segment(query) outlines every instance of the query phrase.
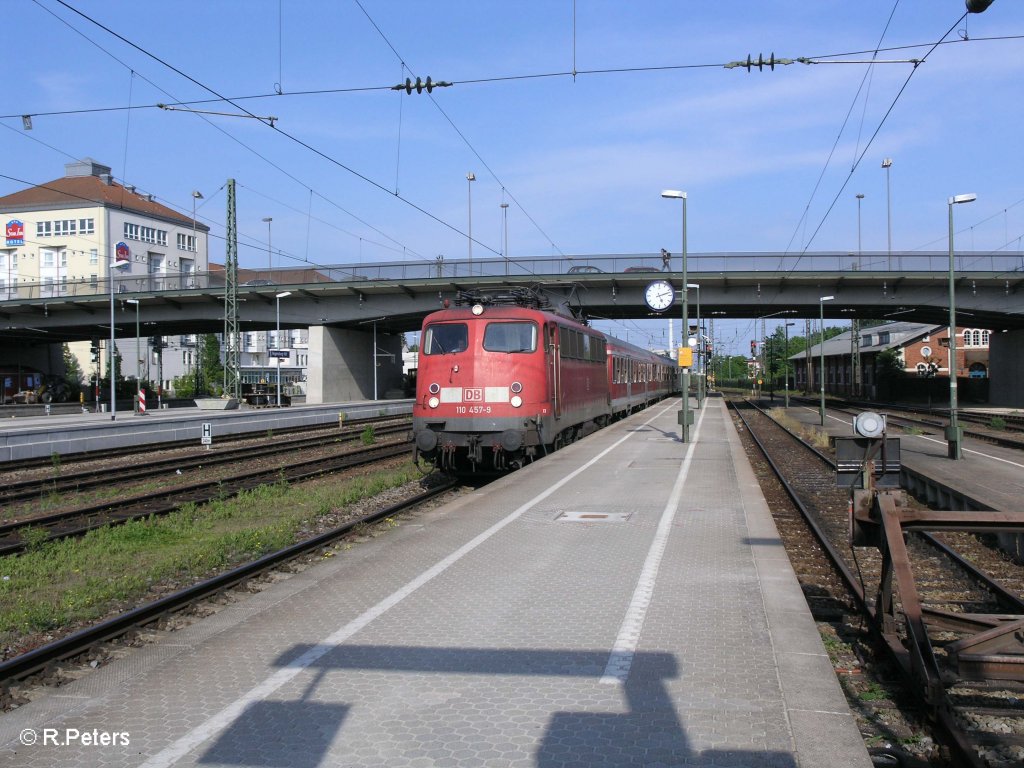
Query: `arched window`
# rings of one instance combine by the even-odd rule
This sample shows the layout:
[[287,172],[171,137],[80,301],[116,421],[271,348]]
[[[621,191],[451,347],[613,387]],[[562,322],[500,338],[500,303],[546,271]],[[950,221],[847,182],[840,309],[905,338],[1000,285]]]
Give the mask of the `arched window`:
[[990,331],[983,329],[981,332],[981,338],[980,345],[986,347],[990,346]]

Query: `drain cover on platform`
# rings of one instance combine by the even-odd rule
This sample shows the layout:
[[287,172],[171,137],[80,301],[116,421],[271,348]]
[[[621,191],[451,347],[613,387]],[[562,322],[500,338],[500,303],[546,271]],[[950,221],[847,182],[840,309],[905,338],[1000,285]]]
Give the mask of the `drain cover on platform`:
[[559,513],[556,519],[557,521],[580,522],[626,522],[632,514],[628,512],[609,512],[564,511]]

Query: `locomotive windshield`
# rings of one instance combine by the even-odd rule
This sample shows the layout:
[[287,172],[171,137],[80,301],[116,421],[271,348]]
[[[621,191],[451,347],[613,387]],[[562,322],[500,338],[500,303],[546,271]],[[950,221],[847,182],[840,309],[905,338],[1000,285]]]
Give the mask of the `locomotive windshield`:
[[468,346],[468,326],[463,323],[446,323],[442,324],[432,324],[427,327],[423,347],[423,354],[432,355],[461,352],[466,350]]
[[514,353],[537,351],[537,325],[532,322],[496,322],[487,324],[484,335],[483,346],[486,351]]

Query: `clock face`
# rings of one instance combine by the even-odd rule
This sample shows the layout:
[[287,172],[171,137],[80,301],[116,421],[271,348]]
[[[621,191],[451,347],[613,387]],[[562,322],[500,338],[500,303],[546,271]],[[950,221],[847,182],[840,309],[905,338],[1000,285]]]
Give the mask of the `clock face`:
[[650,283],[647,287],[644,295],[645,301],[652,310],[660,312],[665,310],[671,306],[674,300],[675,291],[671,284],[664,280],[657,280]]

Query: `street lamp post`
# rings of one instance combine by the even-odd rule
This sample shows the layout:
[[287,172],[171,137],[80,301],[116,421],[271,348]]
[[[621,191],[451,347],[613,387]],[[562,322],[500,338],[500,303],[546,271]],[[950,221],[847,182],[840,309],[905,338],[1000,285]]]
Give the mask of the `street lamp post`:
[[471,193],[472,182],[476,180],[475,173],[469,171],[466,176],[467,180],[468,218],[468,259],[470,263],[469,268],[470,275],[472,275],[472,261],[473,257],[472,250],[472,245],[473,241],[472,234],[472,216]]
[[[280,348],[280,299],[284,298],[292,294],[290,291],[287,291],[276,294],[276,321],[275,342],[277,347]],[[281,357],[275,357],[276,365],[276,404],[279,409],[281,406],[281,376],[280,371],[281,361]]]
[[[682,279],[682,322],[683,336],[688,340],[689,335],[688,320],[687,260],[686,217],[687,192],[675,190],[663,190],[661,194],[663,198],[678,199],[682,200],[682,240],[681,257]],[[689,367],[681,367],[681,409],[679,415],[681,442],[685,443],[689,442],[689,427],[692,422],[692,415],[689,409]]]
[[825,426],[825,379],[824,356],[824,323],[823,308],[824,302],[833,300],[835,296],[828,296],[819,298],[820,316],[820,330],[821,328],[819,355],[820,393],[820,422],[821,426]]
[[957,411],[957,375],[956,342],[954,238],[953,205],[973,202],[977,198],[976,194],[970,193],[949,197],[948,202],[949,279],[948,291],[949,313],[949,378],[950,408],[949,425],[946,432],[948,458],[958,460],[962,458],[962,433],[958,424]]
[[193,224],[193,247],[195,248],[195,252],[198,258],[199,253],[197,236],[196,217],[196,201],[199,199],[204,199],[203,194],[198,190],[193,190],[191,194],[193,201],[193,206],[192,204],[193,212],[192,218]]
[[[697,376],[696,382],[697,386],[697,410],[701,409],[703,404],[706,373],[704,364],[702,334],[700,315],[700,285],[687,283],[686,289],[696,289],[697,293],[696,310],[697,336],[697,344],[695,348]],[[690,338],[689,329],[685,329],[687,344]]]
[[507,202],[502,202],[500,205],[503,214],[504,246],[503,251],[505,262],[505,266],[506,276],[509,272],[508,238],[507,215],[507,211],[509,206]]
[[890,169],[893,162],[891,158],[885,158],[880,166],[886,170],[887,212],[887,232],[888,254],[888,269],[892,271],[892,238],[891,215],[890,178]]
[[141,367],[140,344],[139,300],[135,299],[127,299],[126,303],[135,305],[136,317],[136,381],[137,385],[136,402],[136,412],[138,412],[139,403],[141,402]]
[[265,217],[261,220],[268,224],[268,281],[270,278],[270,274],[272,271],[272,262],[271,227],[272,217]]
[[787,409],[789,406],[788,368],[788,362],[789,358],[788,351],[788,328],[796,324],[793,322],[788,322],[784,324],[785,332],[785,359],[783,367],[784,379],[785,379],[784,386],[784,404]]
[[[861,365],[859,323],[858,318],[853,318],[851,322],[851,391],[854,396],[859,396],[861,389],[861,382],[862,376]],[[858,269],[862,268],[861,209],[861,202],[865,196],[859,192],[856,196],[858,205],[857,216],[858,250]]]

